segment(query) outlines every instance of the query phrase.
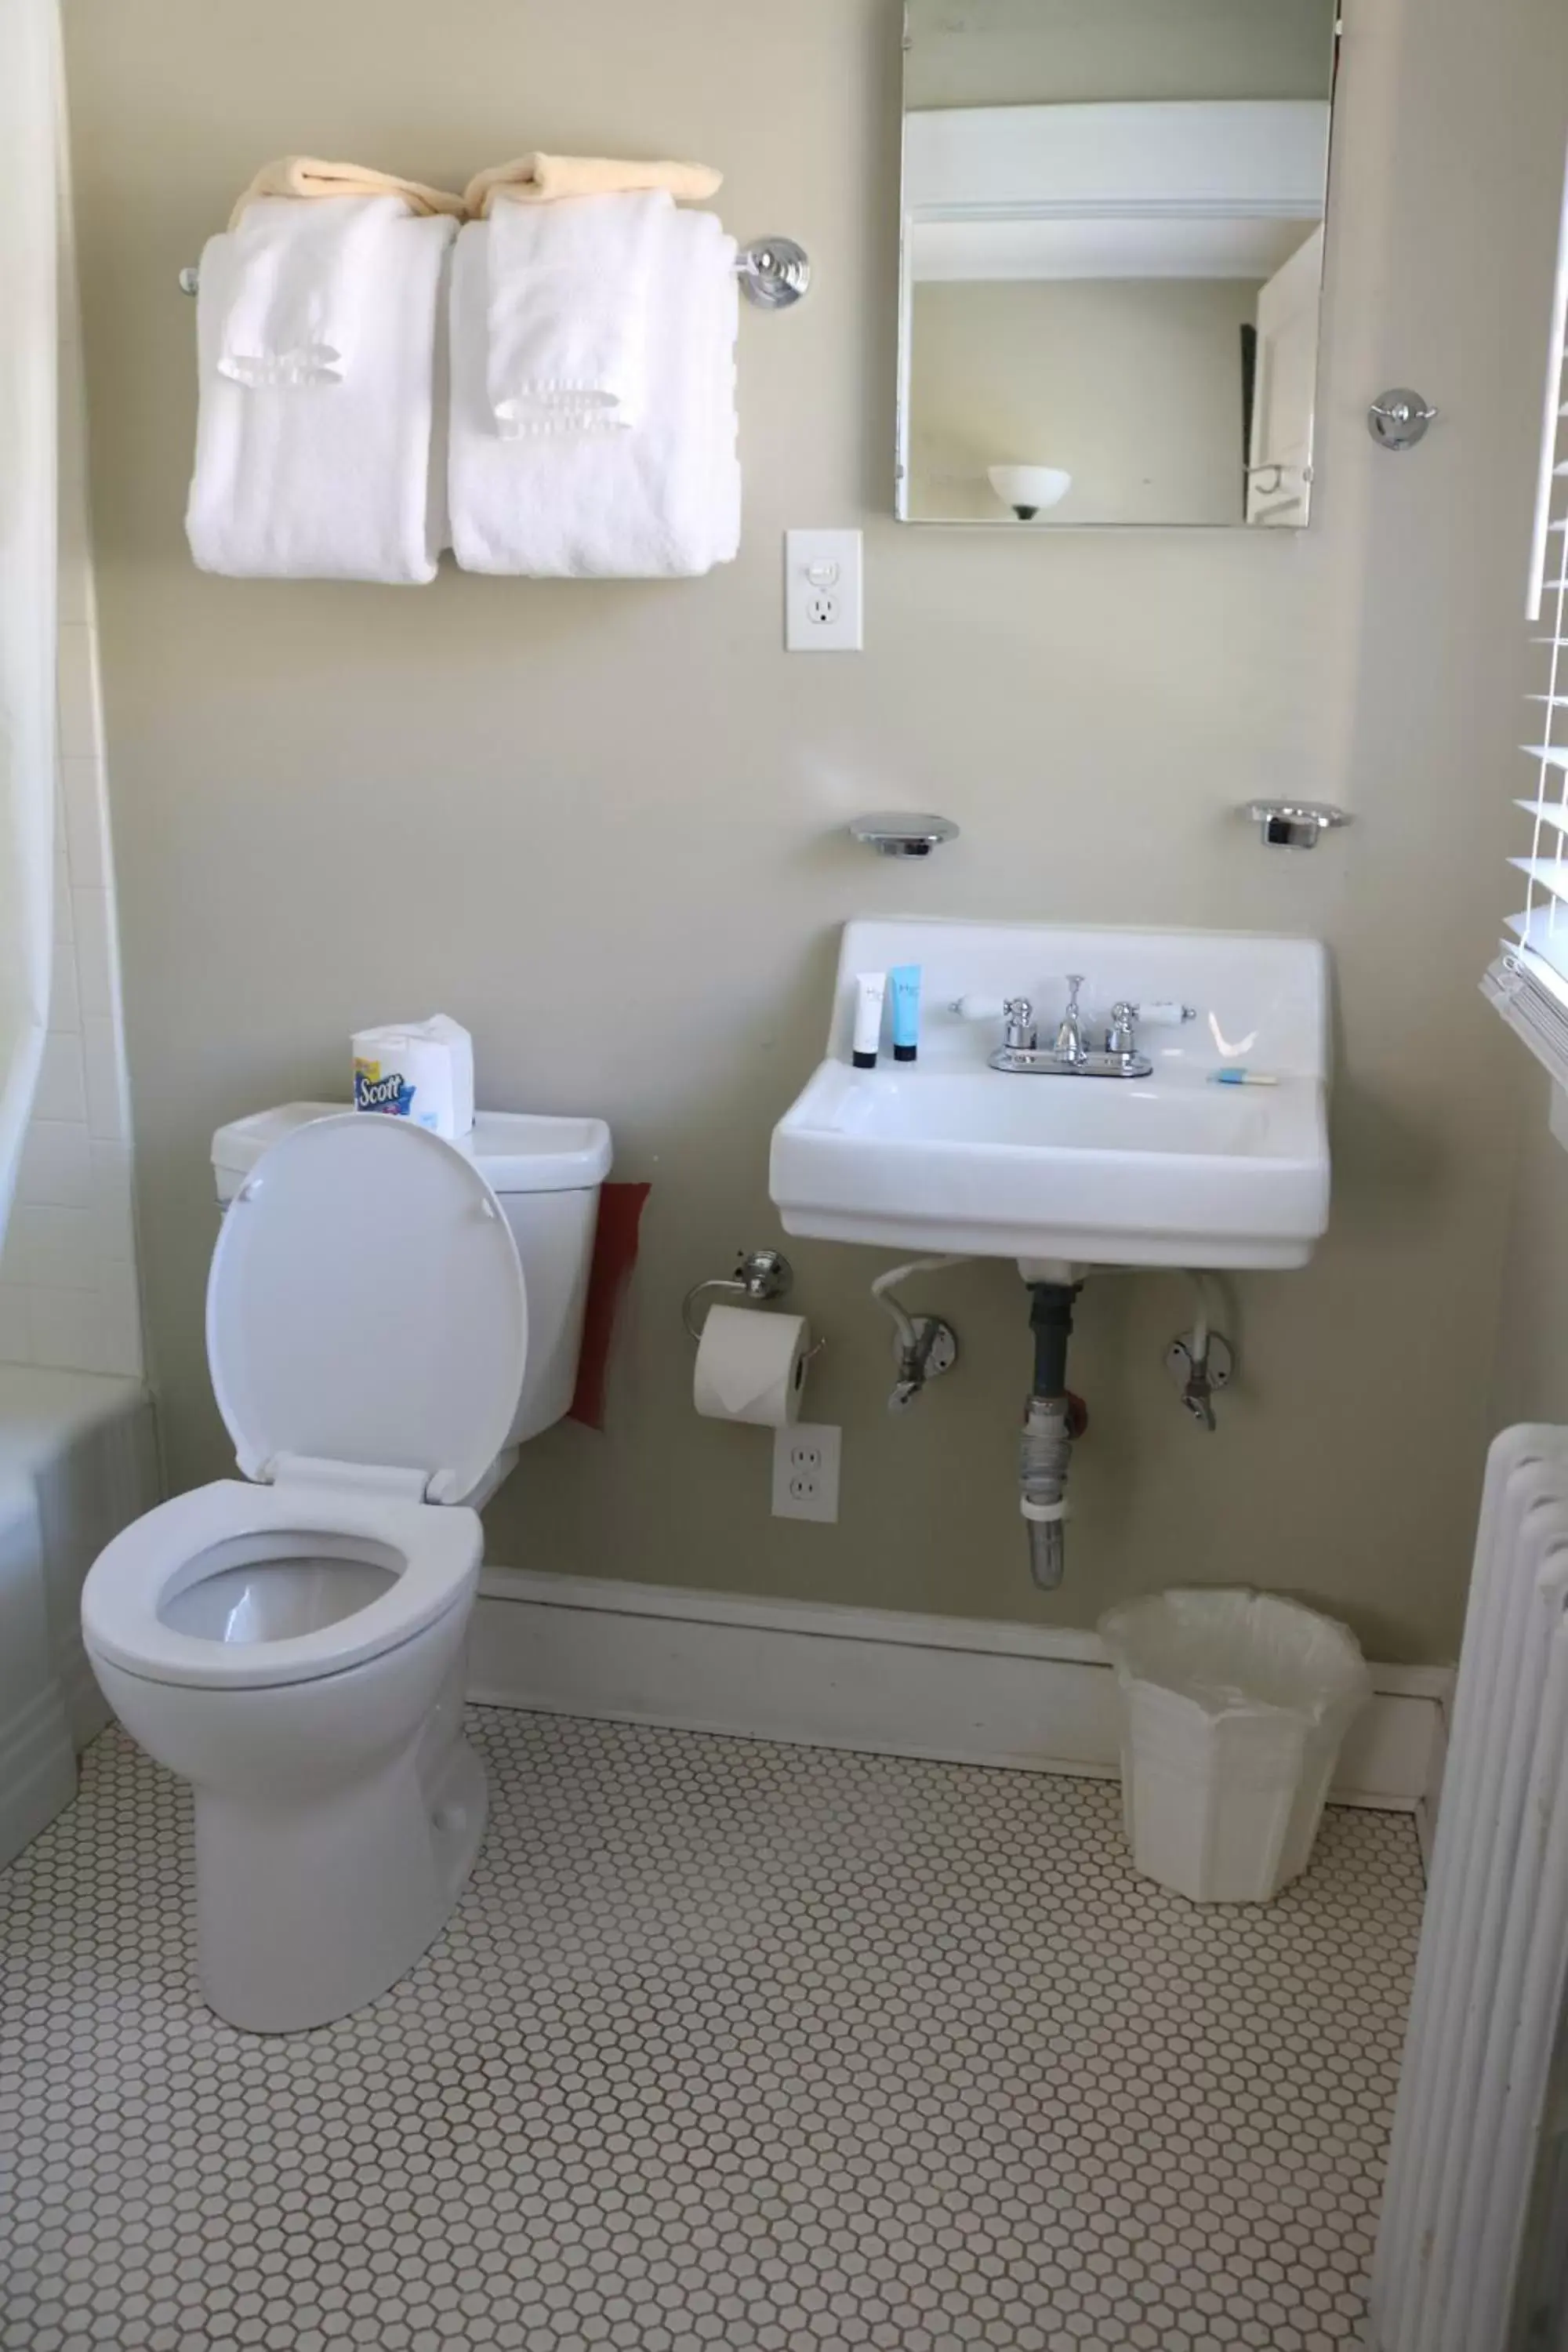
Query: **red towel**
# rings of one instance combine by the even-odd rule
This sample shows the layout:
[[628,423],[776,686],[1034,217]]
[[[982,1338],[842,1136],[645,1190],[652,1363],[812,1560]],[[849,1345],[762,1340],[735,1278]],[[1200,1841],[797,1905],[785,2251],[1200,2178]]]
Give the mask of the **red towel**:
[[617,1314],[637,1260],[640,1219],[650,1184],[610,1182],[602,1188],[586,1304],[576,1386],[568,1416],[596,1429],[603,1430],[608,1360]]

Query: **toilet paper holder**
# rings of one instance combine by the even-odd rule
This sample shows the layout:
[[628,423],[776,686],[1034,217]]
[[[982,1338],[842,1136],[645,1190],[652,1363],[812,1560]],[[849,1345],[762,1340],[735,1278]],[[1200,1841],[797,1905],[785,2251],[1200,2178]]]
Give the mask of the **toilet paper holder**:
[[[706,1292],[739,1293],[750,1302],[765,1305],[787,1296],[794,1281],[793,1267],[780,1251],[765,1248],[742,1254],[732,1277],[712,1277],[696,1284],[686,1293],[681,1310],[682,1322],[690,1339],[700,1341],[702,1325],[694,1320],[695,1303]],[[819,1337],[808,1351],[805,1360],[811,1361],[823,1349],[826,1341]]]

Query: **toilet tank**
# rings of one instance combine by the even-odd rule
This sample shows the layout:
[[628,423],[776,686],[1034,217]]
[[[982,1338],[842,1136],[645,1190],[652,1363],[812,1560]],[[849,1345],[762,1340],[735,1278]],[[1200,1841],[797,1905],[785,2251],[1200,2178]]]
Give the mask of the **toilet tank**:
[[[480,1111],[470,1132],[453,1145],[476,1163],[499,1197],[517,1245],[528,1294],[528,1352],[524,1381],[507,1448],[525,1443],[565,1414],[574,1389],[601,1186],[610,1169],[612,1150],[608,1126],[596,1118]],[[261,1154],[286,1135],[314,1119],[348,1111],[348,1104],[297,1101],[220,1127],[213,1138],[212,1155],[218,1202],[226,1208]]]

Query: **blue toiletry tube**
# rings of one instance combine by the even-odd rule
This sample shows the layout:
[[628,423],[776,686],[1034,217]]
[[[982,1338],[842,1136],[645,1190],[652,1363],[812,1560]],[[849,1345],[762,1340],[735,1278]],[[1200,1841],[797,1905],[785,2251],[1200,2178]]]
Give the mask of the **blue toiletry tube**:
[[915,1062],[918,1050],[921,967],[913,964],[890,969],[886,976],[890,1006],[894,1060],[902,1063]]

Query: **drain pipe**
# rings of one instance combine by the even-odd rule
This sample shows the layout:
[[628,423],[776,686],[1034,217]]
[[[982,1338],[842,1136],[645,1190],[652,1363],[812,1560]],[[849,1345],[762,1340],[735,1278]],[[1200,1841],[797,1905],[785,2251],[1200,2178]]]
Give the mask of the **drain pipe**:
[[1020,1444],[1020,1511],[1027,1526],[1031,1574],[1037,1588],[1049,1591],[1059,1587],[1065,1572],[1065,1522],[1068,1508],[1065,1493],[1072,1449],[1072,1402],[1067,1388],[1067,1356],[1075,1301],[1082,1284],[1030,1283],[1035,1361],[1033,1390],[1026,1405]]

